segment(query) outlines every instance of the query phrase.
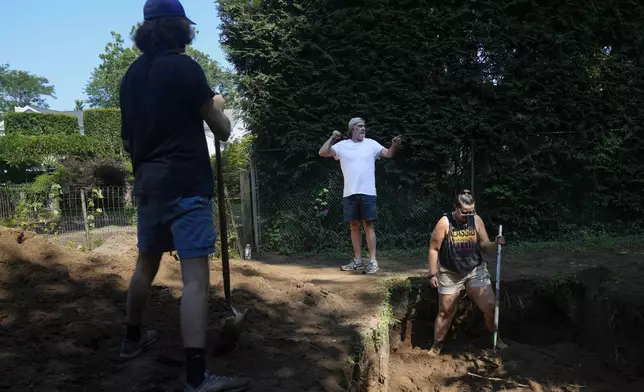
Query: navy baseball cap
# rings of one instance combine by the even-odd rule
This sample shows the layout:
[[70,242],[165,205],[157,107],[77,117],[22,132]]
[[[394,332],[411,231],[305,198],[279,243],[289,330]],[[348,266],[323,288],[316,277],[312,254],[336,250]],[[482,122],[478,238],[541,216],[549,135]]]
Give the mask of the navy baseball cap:
[[194,25],[195,23],[186,16],[184,8],[179,0],[146,0],[144,7],[144,21],[167,17],[184,17],[189,23]]

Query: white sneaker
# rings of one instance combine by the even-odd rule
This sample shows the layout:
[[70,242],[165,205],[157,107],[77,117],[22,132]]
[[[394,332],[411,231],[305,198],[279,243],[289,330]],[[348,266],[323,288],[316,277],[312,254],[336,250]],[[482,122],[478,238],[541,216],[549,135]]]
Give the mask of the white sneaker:
[[378,264],[376,260],[371,260],[366,266],[363,271],[363,274],[372,274],[378,272],[379,269]]
[[250,384],[250,379],[242,377],[238,378],[234,378],[222,376],[217,376],[206,370],[204,380],[200,386],[196,388],[187,385],[183,392],[240,392],[247,391]]
[[362,270],[364,269],[364,265],[362,261],[360,260],[354,260],[347,264],[348,265],[343,265],[340,270],[347,271],[353,271]]

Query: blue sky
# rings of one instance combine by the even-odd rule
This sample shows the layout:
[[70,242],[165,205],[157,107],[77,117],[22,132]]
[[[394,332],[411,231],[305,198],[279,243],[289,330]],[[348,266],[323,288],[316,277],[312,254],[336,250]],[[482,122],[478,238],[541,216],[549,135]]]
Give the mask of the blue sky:
[[[0,30],[0,64],[9,63],[11,68],[24,70],[47,78],[55,87],[57,99],[47,100],[52,110],[73,110],[75,99],[85,99],[84,88],[94,67],[99,64],[98,55],[103,52],[105,44],[111,39],[110,31],[118,32],[124,37],[126,45],[132,45],[128,35],[132,26],[143,19],[143,10],[144,0],[2,0]],[[181,0],[189,18],[194,21],[199,32],[193,46],[209,55],[225,68],[229,66],[219,44],[219,20],[214,0]]]

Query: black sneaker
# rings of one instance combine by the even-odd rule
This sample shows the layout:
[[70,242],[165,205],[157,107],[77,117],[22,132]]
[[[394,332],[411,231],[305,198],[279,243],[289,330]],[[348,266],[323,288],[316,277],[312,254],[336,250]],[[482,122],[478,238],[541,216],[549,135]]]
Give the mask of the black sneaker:
[[141,339],[137,342],[133,342],[126,339],[122,342],[120,350],[120,357],[125,358],[133,358],[140,354],[144,350],[149,347],[157,341],[159,337],[157,330],[147,330],[142,334]]

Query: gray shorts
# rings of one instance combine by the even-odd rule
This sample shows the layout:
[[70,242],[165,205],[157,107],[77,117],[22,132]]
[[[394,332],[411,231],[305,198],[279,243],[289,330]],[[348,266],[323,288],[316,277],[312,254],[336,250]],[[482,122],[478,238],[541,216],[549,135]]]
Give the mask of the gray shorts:
[[455,294],[466,288],[479,288],[491,285],[490,275],[484,262],[466,275],[464,275],[454,272],[443,267],[439,264],[439,270],[437,275],[438,285],[438,292],[441,294]]

